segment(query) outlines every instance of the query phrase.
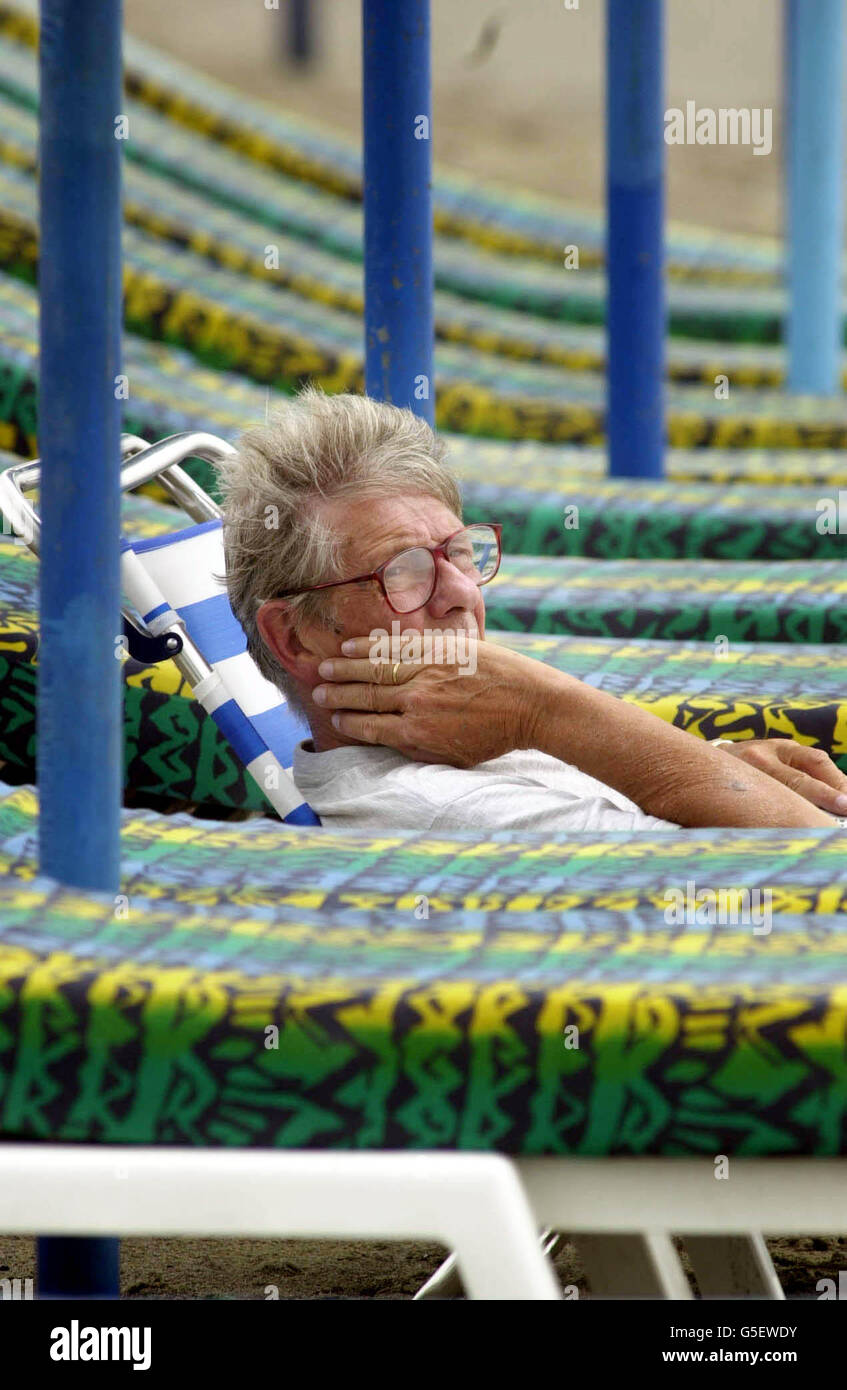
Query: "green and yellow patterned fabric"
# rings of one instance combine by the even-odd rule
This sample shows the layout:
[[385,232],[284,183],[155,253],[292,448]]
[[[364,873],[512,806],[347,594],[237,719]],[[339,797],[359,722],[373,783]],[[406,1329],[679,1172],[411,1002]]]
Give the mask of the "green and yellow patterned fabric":
[[[357,209],[284,175],[271,177],[193,131],[187,131],[147,107],[130,101],[128,113],[132,131],[125,174],[125,218],[155,238],[191,249],[215,264],[292,290],[296,295],[359,315],[363,308],[361,216]],[[434,294],[435,337],[510,359],[584,372],[605,371],[605,343],[601,329],[538,318],[484,301],[465,301],[461,283],[450,285],[449,272],[456,269],[447,243],[436,239],[437,277],[449,286]],[[782,385],[785,377],[783,354],[778,346],[672,340],[666,369],[669,380],[711,387],[725,374],[734,389]],[[37,161],[37,124],[34,62],[0,42],[0,163],[34,174]],[[266,242],[273,227],[276,264],[267,265]],[[17,94],[17,101],[2,92],[3,81]]]
[[[634,911],[663,911],[665,890],[683,888],[689,880],[717,889],[769,890],[772,914],[842,916],[847,912],[847,834],[842,830],[677,830],[662,832],[582,832],[561,836],[498,833],[481,840],[471,825],[462,835],[443,837],[404,831],[383,833],[285,826],[258,817],[235,825],[138,809],[122,811],[122,893],[137,907],[166,898],[179,903],[186,913],[226,917],[254,911],[272,921],[294,909],[317,927],[331,913],[347,925],[390,920],[373,914],[398,914],[414,930],[419,920],[473,921],[473,914],[504,913],[504,919],[518,924],[522,914],[584,912],[596,928],[612,929]],[[25,881],[36,875],[38,799],[33,787],[6,788],[0,785],[0,867],[5,875]],[[422,894],[429,917],[420,918]]]
[[847,559],[847,493],[842,504],[843,528],[838,530],[838,498],[817,488],[775,486],[765,488],[737,483],[725,490],[709,483],[647,482],[640,480],[589,480],[548,477],[546,489],[536,491],[520,486],[508,489],[476,479],[463,483],[468,520],[497,519],[503,523],[503,547],[509,554],[584,557],[595,559],[816,560]]
[[[832,1154],[845,1152],[845,836],[835,832],[689,832],[659,836],[570,837],[567,846],[535,837],[435,841],[411,834],[385,837],[208,824],[125,813],[122,895],[82,895],[33,876],[35,798],[20,788],[0,801],[0,848],[8,869],[0,888],[0,1138],[12,1139],[313,1148],[444,1148],[527,1154]],[[697,916],[668,923],[666,892],[733,889],[779,894],[767,932]]]
[[[354,142],[264,103],[259,103],[126,34],[124,41],[126,91],[134,106],[164,117],[164,127],[174,144],[186,130],[194,142],[216,145],[219,159],[233,153],[246,176],[248,171],[257,182],[264,171],[273,171],[278,184],[288,177],[303,187],[329,191],[340,205],[361,201],[361,154]],[[604,262],[603,217],[560,200],[493,184],[439,168],[434,181],[434,212],[436,233],[519,262],[524,258],[561,265],[563,241],[579,243],[583,267],[592,268]],[[667,229],[668,272],[673,280],[720,285],[776,285],[781,278],[783,247],[775,237],[733,235],[671,222]],[[37,98],[31,61],[37,42],[37,0],[20,0],[0,6],[0,35],[8,55],[7,84],[18,100],[33,107]],[[187,183],[192,180],[192,166],[185,162],[174,171]]]
[[[249,138],[217,139],[198,107],[190,133],[180,121],[186,110],[182,86],[178,101],[126,102],[134,136],[128,143],[125,305],[127,326],[149,337],[182,344],[209,365],[235,369],[253,380],[289,390],[310,378],[332,390],[361,389],[361,217],[356,159],[347,161],[341,187],[319,187],[310,153],[282,162],[251,158]],[[453,191],[441,208],[446,224],[436,243],[437,416],[440,426],[474,434],[595,444],[604,435],[603,346],[596,328],[604,315],[605,281],[586,261],[577,275],[550,275],[549,257],[532,253],[532,237],[520,255],[481,249],[464,213],[468,198]],[[788,398],[772,391],[785,377],[780,353],[715,342],[683,345],[670,357],[668,440],[674,446],[842,447],[847,437],[843,401]],[[33,53],[15,39],[35,37],[17,26],[5,6],[0,17],[0,61],[0,145],[0,263],[21,276],[35,273],[36,75]],[[670,330],[695,338],[778,339],[786,302],[770,271],[722,286],[684,274],[670,292]],[[141,57],[129,89],[150,95],[149,61]],[[579,223],[590,241],[592,218]],[[720,382],[733,388],[728,396],[716,390]]]
[[[530,440],[495,440],[445,433],[449,446],[449,462],[464,484],[479,482],[509,490],[545,493],[561,481],[563,490],[584,481],[606,478],[608,466],[606,451],[600,447],[559,445]],[[692,448],[667,450],[665,457],[666,475],[669,481],[688,484],[710,482],[743,487],[751,485],[815,487],[821,497],[847,487],[847,454],[825,450]],[[3,290],[3,277],[0,277],[0,294]]]
[[[364,389],[361,317],[299,297],[293,290],[216,265],[197,253],[157,239],[133,226],[125,226],[123,240],[125,324],[137,334],[182,345],[208,365],[237,371],[257,382],[291,390],[310,379],[331,391]],[[513,361],[444,340],[436,344],[436,421],[441,428],[497,437],[531,437],[549,441],[597,443],[604,434],[605,400],[602,384],[595,375],[570,372],[565,393],[560,368],[536,362]],[[847,406],[842,398],[789,397],[774,390],[746,391],[725,400],[688,385],[668,386],[668,442],[676,447],[693,445],[840,448],[847,442]],[[37,202],[35,178],[16,168],[0,167],[0,254],[2,266],[20,273],[37,265]]]
[[[123,415],[126,430],[151,438],[201,425],[231,439],[246,425],[264,417],[269,391],[238,375],[202,366],[187,352],[126,333],[124,340],[124,362],[133,387]],[[449,447],[449,460],[463,483],[470,503],[474,486],[496,486],[505,492],[546,493],[561,479],[564,487],[604,477],[607,457],[601,448],[560,445],[531,440],[491,440],[441,431]],[[834,496],[847,485],[847,466],[843,452],[811,450],[752,450],[692,448],[667,451],[667,475],[671,482],[769,485],[777,484],[819,489],[819,496]],[[0,311],[5,330],[0,348],[0,377],[5,385],[0,401],[0,446],[27,457],[37,454],[37,296],[29,285],[0,272]],[[750,495],[750,505],[757,510],[763,502]],[[792,518],[783,515],[788,527]]]
[[491,629],[595,636],[724,642],[847,643],[847,579],[843,565],[835,561],[803,562],[662,561],[562,559],[510,556],[487,593],[486,610]]
[[[845,557],[847,501],[841,501],[842,523],[838,524],[839,490],[837,460],[826,458],[806,486],[745,482],[739,477],[721,478],[721,484],[676,479],[660,482],[609,480],[579,472],[579,452],[533,446],[467,440],[447,435],[448,457],[461,483],[467,520],[502,520],[505,550],[518,554],[657,559],[836,559]],[[265,416],[267,392],[230,374],[200,368],[190,354],[125,335],[123,367],[133,387],[125,411],[124,428],[151,440],[186,429],[211,430],[232,441],[244,427]],[[0,274],[0,308],[6,319],[4,342],[0,346],[0,437],[9,448],[26,456],[37,452],[37,297],[31,288]],[[203,486],[214,493],[213,471],[198,461],[190,467]]]
[[[162,112],[174,140],[183,128],[193,139],[214,142],[220,155],[233,151],[256,181],[264,170],[334,194],[338,202],[361,200],[361,155],[354,143],[269,105],[256,102],[127,34],[124,40],[126,94],[152,113]],[[561,264],[562,242],[575,241],[583,248],[583,265],[601,265],[604,251],[603,218],[567,202],[489,183],[439,168],[434,183],[435,223],[438,233],[517,260],[525,257]],[[673,279],[728,285],[771,285],[779,282],[783,248],[776,238],[733,235],[670,223],[667,230],[669,273]],[[10,53],[9,81],[21,100],[34,101],[34,82],[25,65],[37,45],[37,0],[18,0],[0,5],[0,33]],[[188,163],[178,171],[187,182],[192,176]]]

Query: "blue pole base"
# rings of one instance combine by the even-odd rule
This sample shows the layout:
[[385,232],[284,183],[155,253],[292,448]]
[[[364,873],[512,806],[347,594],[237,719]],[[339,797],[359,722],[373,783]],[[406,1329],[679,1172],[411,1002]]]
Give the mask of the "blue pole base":
[[120,1295],[120,1244],[117,1239],[80,1237],[52,1237],[37,1239],[38,1278],[38,1297],[42,1299],[117,1299]]

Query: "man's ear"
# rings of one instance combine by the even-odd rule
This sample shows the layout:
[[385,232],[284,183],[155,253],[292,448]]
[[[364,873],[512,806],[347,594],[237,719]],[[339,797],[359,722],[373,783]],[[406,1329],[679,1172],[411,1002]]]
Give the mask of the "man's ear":
[[297,633],[295,616],[286,600],[268,600],[259,609],[256,616],[257,626],[264,642],[286,672],[295,678],[303,679],[313,668],[315,657]]

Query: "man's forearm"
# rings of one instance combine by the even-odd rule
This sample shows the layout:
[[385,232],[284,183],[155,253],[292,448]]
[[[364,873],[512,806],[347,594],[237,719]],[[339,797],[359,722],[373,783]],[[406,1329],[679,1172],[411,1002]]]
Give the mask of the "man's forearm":
[[833,818],[769,776],[725,754],[642,709],[539,663],[536,712],[533,724],[533,746],[573,765],[629,797],[648,814],[686,826],[785,827],[833,826]]
[[[367,637],[345,642],[345,657],[322,662],[318,674],[331,683],[312,692],[315,708],[333,713],[323,730],[324,748],[354,741],[396,748],[414,760],[470,768],[519,748],[537,748],[577,767],[627,796],[651,815],[686,826],[833,827],[833,818],[768,774],[674,727],[655,716],[499,643],[479,642],[474,670],[447,664],[410,663],[405,680],[397,683],[396,672],[388,663],[372,663]],[[384,666],[391,676],[379,678]]]

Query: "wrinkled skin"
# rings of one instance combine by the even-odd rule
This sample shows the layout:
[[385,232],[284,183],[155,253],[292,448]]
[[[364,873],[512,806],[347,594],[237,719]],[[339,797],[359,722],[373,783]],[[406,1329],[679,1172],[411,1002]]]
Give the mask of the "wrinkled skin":
[[[442,557],[438,559],[434,594],[425,607],[411,614],[395,615],[376,582],[350,584],[330,591],[326,601],[329,622],[295,625],[287,600],[270,600],[257,616],[264,641],[296,683],[311,726],[316,751],[357,743],[378,743],[398,749],[412,759],[470,767],[515,748],[545,747],[546,722],[570,690],[578,698],[587,698],[588,688],[532,659],[485,640],[484,590]],[[344,572],[354,575],[373,570],[400,550],[415,545],[437,545],[462,525],[460,518],[436,498],[414,495],[325,504],[324,518],[345,535]],[[781,739],[743,741],[709,750],[710,756],[733,758],[758,775],[766,775],[830,815],[847,815],[847,780],[824,751]],[[475,673],[451,665],[377,663],[368,658],[372,630],[390,631],[398,620],[403,630],[463,631],[478,635]],[[690,755],[693,766],[702,755],[700,742],[683,733],[678,756]],[[611,697],[595,696],[599,720],[616,718]],[[614,700],[620,719],[631,718],[632,707]],[[680,768],[668,766],[667,781],[679,783]],[[827,824],[829,818],[810,812],[809,824]],[[749,789],[749,779],[742,778],[736,789],[741,794]],[[596,711],[591,705],[587,718],[593,723]]]

